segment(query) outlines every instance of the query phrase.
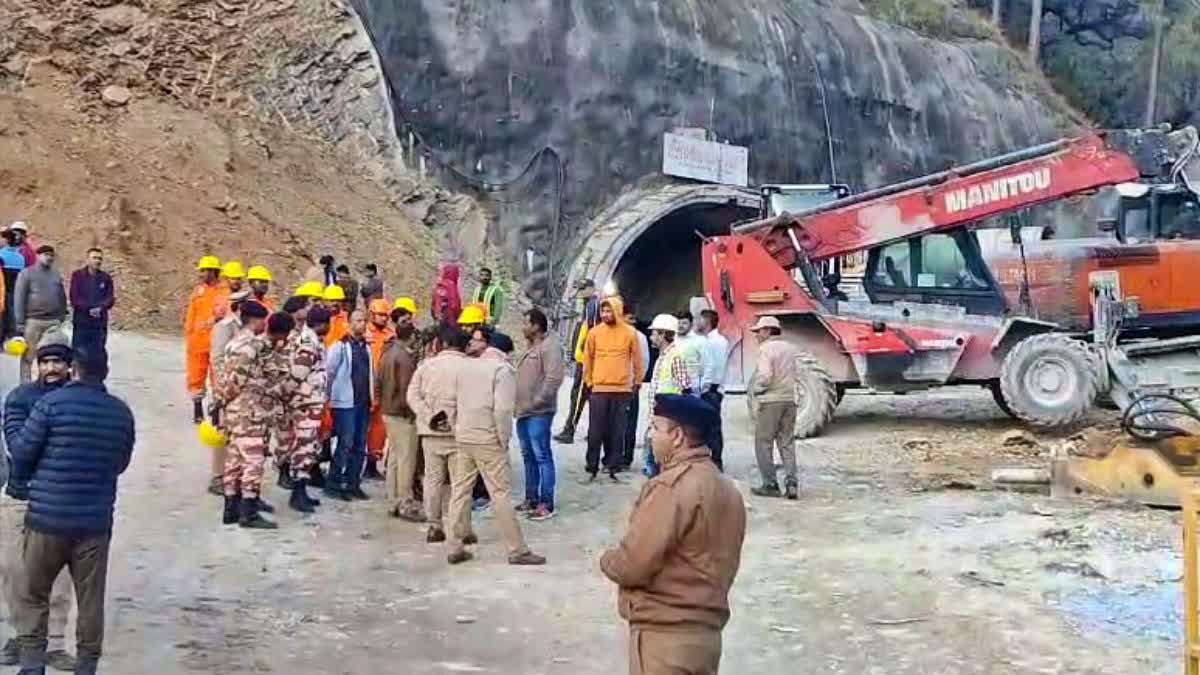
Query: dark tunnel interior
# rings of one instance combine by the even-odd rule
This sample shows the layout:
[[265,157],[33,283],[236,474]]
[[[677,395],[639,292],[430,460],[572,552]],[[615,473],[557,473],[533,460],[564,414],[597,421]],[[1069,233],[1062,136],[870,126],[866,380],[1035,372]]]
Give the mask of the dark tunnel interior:
[[634,303],[639,323],[648,324],[656,314],[676,312],[687,308],[691,297],[700,295],[702,290],[701,239],[698,233],[708,236],[728,234],[731,223],[756,216],[757,210],[733,204],[696,204],[674,211],[652,224],[629,248],[622,257],[616,271],[615,282],[623,298]]

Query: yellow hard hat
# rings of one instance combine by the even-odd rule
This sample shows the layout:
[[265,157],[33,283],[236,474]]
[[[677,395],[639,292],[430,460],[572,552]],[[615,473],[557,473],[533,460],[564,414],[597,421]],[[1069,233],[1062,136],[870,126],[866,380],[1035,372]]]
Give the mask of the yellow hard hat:
[[304,297],[312,299],[321,299],[323,296],[323,286],[319,282],[310,281],[301,283],[295,290],[294,295],[300,297]]
[[464,308],[461,313],[457,323],[460,325],[465,325],[484,324],[486,321],[486,317],[482,308],[473,304]]
[[214,270],[221,270],[221,263],[217,257],[210,255],[205,255],[200,258],[197,265],[197,271]]
[[402,297],[397,298],[393,306],[393,311],[401,309],[406,310],[415,316],[417,312],[417,307],[415,301],[409,297]]
[[259,265],[255,265],[250,268],[247,273],[247,280],[252,281],[261,281],[272,282],[273,280],[269,271],[265,266]]
[[221,270],[222,277],[231,278],[241,278],[245,277],[245,272],[241,263],[237,261],[230,261],[225,263]]
[[344,301],[346,298],[345,293],[342,287],[337,285],[330,285],[324,289],[322,298],[327,301]]
[[17,357],[21,357],[26,353],[28,346],[24,338],[20,337],[15,337],[8,340],[4,344],[4,351],[8,354]]
[[198,428],[198,437],[202,444],[211,448],[219,448],[225,446],[226,442],[225,435],[208,421],[203,421]]

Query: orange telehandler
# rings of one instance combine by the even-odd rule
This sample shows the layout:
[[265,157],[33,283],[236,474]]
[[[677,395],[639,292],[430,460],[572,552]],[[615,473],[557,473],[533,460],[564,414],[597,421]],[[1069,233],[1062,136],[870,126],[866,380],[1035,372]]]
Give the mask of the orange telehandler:
[[[786,337],[802,346],[796,432],[801,438],[818,433],[829,421],[844,390],[860,388],[899,393],[955,384],[988,386],[1003,410],[1034,425],[1055,426],[1078,422],[1103,392],[1125,409],[1149,393],[1184,393],[1200,387],[1200,337],[1130,339],[1142,313],[1138,302],[1154,285],[1155,274],[1127,277],[1125,259],[1163,258],[1167,243],[1112,246],[1117,251],[1086,256],[1087,263],[1063,266],[1069,273],[1054,293],[1088,309],[1086,320],[1049,320],[1050,312],[1033,316],[1008,297],[983,258],[973,229],[983,219],[1116,185],[1132,199],[1175,189],[1194,196],[1192,177],[1198,177],[1197,132],[1191,127],[1174,132],[1164,129],[1113,131],[1057,141],[788,213],[734,226],[732,235],[707,239],[702,250],[705,294],[721,316],[722,330],[749,363],[756,347],[747,329],[758,315],[771,314],[782,320]],[[818,271],[821,263],[866,251],[865,301],[842,300]],[[1188,297],[1171,311],[1200,312],[1200,299]],[[1154,262],[1160,281],[1167,268]],[[1127,231],[1134,221],[1126,214]]]

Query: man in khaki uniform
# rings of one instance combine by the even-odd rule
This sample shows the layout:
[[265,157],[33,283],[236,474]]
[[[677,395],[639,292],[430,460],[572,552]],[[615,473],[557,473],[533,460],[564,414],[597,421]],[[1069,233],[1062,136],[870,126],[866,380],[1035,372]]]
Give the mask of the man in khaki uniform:
[[[475,481],[481,476],[492,501],[497,523],[508,547],[508,560],[510,565],[544,565],[547,559],[532,552],[525,543],[511,498],[511,470],[508,453],[512,432],[516,389],[515,370],[509,361],[513,346],[512,340],[503,334],[491,333],[489,347],[478,358],[465,360],[459,368],[456,390],[455,440],[458,449],[453,472],[450,519],[459,529],[468,523]],[[456,565],[474,557],[464,546],[466,529],[457,530],[448,562]]]
[[457,451],[454,439],[454,427],[458,371],[468,359],[464,354],[469,339],[462,331],[450,326],[444,326],[439,337],[443,349],[434,356],[421,362],[414,373],[406,394],[407,403],[416,418],[419,442],[423,452],[425,465],[424,484],[425,517],[430,524],[427,534],[427,543],[445,542],[445,529],[457,532],[461,529],[468,540],[475,541],[475,536],[470,533],[470,510],[458,515],[465,520],[461,527],[445,525],[449,511],[449,488],[452,477],[453,459]]
[[745,506],[735,485],[710,461],[711,453],[704,441],[709,430],[720,421],[715,408],[694,396],[661,394],[655,397],[650,442],[662,471],[644,485],[633,510],[626,535],[618,547],[606,552],[599,563],[604,574],[619,586],[619,612],[630,624],[630,675],[717,675],[721,654],[721,633],[729,618],[728,594],[738,571],[746,524]]
[[795,392],[797,381],[796,359],[799,355],[797,348],[781,336],[781,325],[776,317],[764,316],[759,318],[752,329],[760,343],[756,362],[750,378],[748,390],[748,402],[755,432],[755,454],[762,481],[761,487],[751,488],[752,495],[767,497],[781,497],[774,460],[774,447],[778,449],[784,467],[786,496],[790,500],[798,499],[798,478],[795,445],[795,426],[797,411]]

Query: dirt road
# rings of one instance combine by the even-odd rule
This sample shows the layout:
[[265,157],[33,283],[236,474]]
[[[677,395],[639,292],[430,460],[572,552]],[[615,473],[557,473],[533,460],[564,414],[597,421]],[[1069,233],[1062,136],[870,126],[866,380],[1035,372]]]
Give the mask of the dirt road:
[[[848,396],[829,435],[801,445],[804,497],[797,503],[752,499],[744,562],[733,596],[733,619],[725,633],[724,673],[969,674],[973,673],[1179,673],[1181,624],[1177,514],[945,486],[979,483],[990,463],[1037,463],[1036,449],[995,449],[1003,432],[1013,428],[982,391],[957,390],[902,398]],[[132,468],[122,479],[108,596],[105,673],[396,673],[613,674],[625,668],[625,628],[616,615],[614,588],[597,572],[598,555],[618,538],[641,479],[630,477],[627,485],[581,487],[582,447],[559,447],[559,517],[524,529],[532,546],[551,560],[546,568],[509,568],[491,517],[477,520],[480,559],[450,570],[443,548],[426,545],[420,528],[385,517],[383,501],[323,506],[315,517],[298,518],[284,508],[277,533],[247,532],[219,525],[219,502],[204,492],[207,457],[195,439],[182,389],[181,346],[177,341],[119,333],[112,338],[113,387],[137,413],[139,442]],[[745,488],[755,480],[741,399],[731,399],[726,410],[729,473]],[[16,366],[4,362],[4,385],[11,386]],[[272,487],[266,497],[281,506],[285,496]]]

